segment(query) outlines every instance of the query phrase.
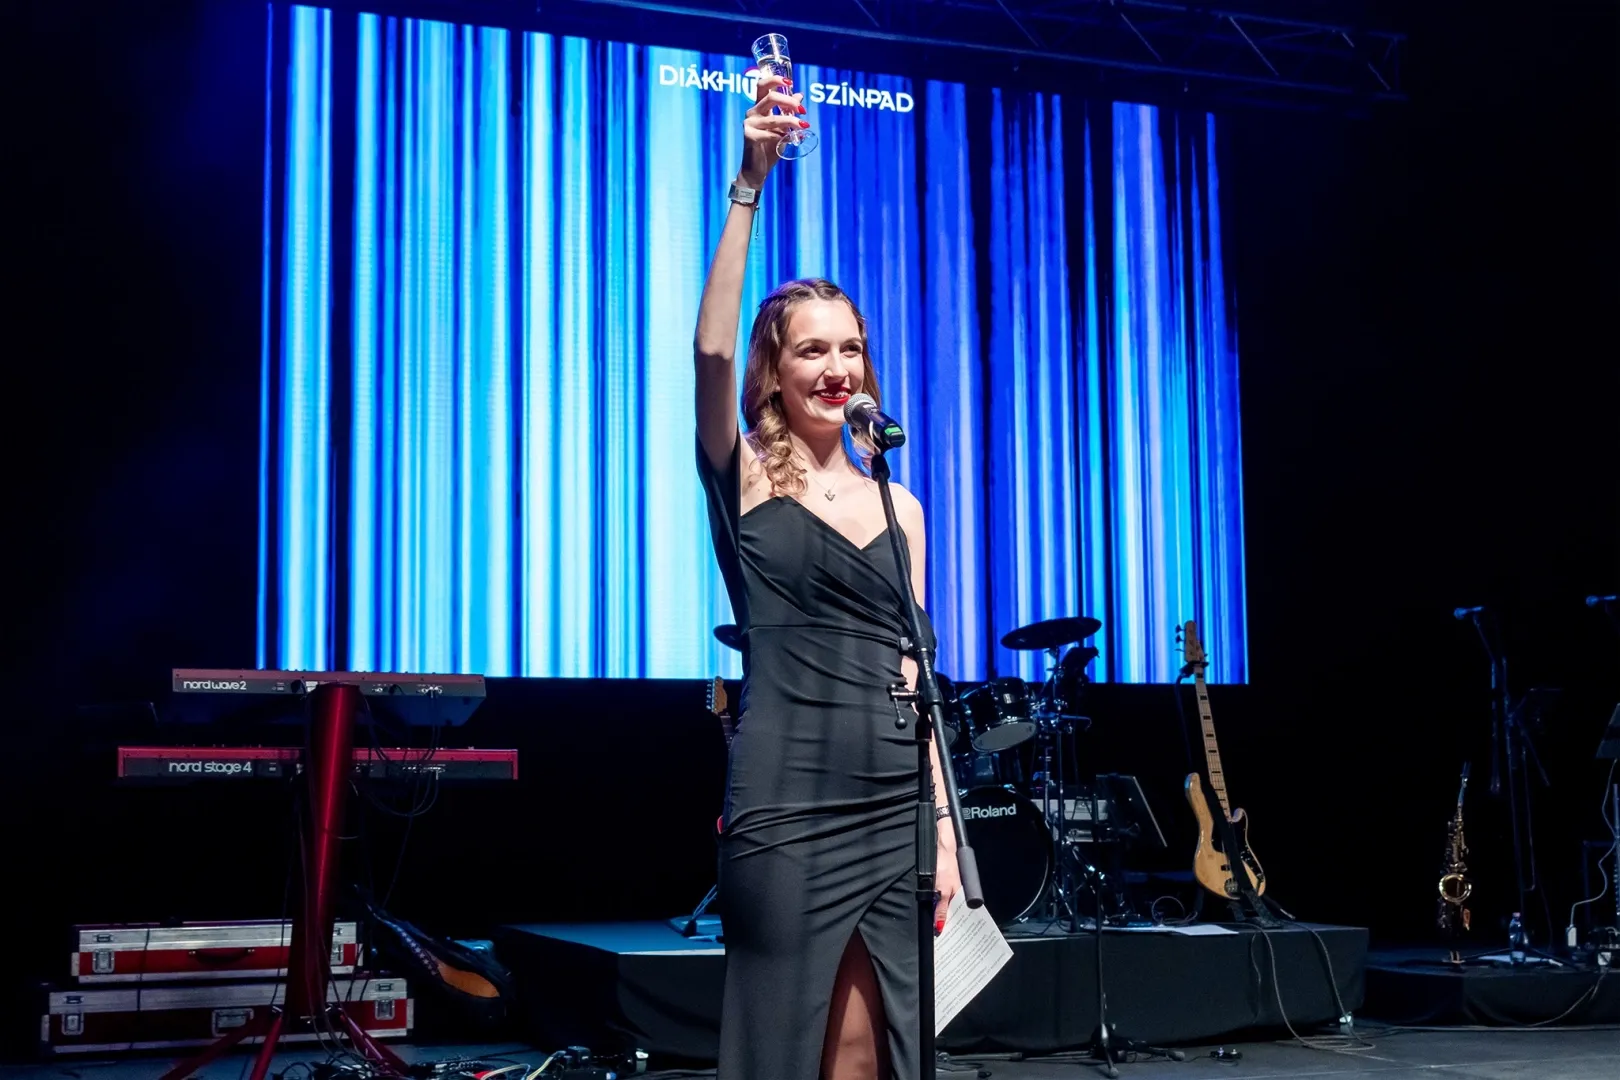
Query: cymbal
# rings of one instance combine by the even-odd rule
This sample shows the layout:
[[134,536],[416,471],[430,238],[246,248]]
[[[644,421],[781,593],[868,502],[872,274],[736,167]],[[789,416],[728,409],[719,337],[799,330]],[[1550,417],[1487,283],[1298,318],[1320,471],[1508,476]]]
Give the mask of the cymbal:
[[724,624],[714,628],[714,636],[719,642],[727,647],[738,651],[742,650],[742,633],[739,627],[733,624]]
[[1101,621],[1090,617],[1061,617],[1037,622],[1011,631],[1001,638],[1001,643],[1004,647],[1015,650],[1048,650],[1079,642],[1091,636],[1101,629]]

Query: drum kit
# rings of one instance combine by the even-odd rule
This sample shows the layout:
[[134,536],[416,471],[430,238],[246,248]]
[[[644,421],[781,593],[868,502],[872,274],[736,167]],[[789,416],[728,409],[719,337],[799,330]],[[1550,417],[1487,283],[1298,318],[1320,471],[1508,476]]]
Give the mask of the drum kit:
[[[1014,677],[993,678],[964,691],[944,674],[938,676],[946,711],[945,745],[959,789],[965,830],[977,856],[987,909],[1001,926],[1040,919],[1077,924],[1093,915],[1114,923],[1128,922],[1133,913],[1121,883],[1122,844],[1129,838],[1163,847],[1163,838],[1134,777],[1110,774],[1082,784],[1075,763],[1075,734],[1089,729],[1092,720],[1080,711],[1090,679],[1086,672],[1098,649],[1084,643],[1101,629],[1099,620],[1084,616],[1048,619],[1005,633],[1000,643],[1010,650],[1047,652],[1049,660],[1045,682],[1036,685]],[[715,637],[730,648],[742,647],[736,627],[717,627]]]

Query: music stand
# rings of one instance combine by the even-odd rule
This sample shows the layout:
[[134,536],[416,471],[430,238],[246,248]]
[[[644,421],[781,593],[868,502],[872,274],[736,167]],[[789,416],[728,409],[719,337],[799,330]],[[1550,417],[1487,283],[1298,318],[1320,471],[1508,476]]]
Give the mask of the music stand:
[[1111,773],[1098,775],[1095,780],[1111,803],[1115,831],[1133,842],[1144,842],[1147,850],[1158,851],[1168,847],[1166,840],[1136,776]]

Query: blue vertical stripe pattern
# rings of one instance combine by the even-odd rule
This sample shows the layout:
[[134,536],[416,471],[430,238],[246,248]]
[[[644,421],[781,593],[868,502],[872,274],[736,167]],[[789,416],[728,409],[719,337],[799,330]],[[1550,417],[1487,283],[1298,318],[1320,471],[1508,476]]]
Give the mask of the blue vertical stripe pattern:
[[278,440],[279,501],[295,511],[276,515],[280,559],[277,573],[280,621],[276,635],[278,655],[300,657],[307,667],[326,667],[331,661],[330,490],[331,419],[330,415],[331,203],[331,12],[301,7],[293,11],[286,91],[286,163],[283,255],[285,283],[281,291]]
[[922,353],[931,361],[920,366],[920,397],[906,417],[929,418],[921,497],[927,498],[929,604],[939,638],[938,669],[968,678],[984,673],[984,645],[993,626],[978,586],[985,573],[988,544],[984,535],[987,495],[981,477],[984,448],[983,375],[976,358],[981,354],[977,280],[966,90],[960,85],[929,82],[925,90],[922,122],[927,149],[922,165],[926,193],[920,217],[926,224],[926,289],[922,305]]
[[[991,334],[987,374],[992,411],[989,435],[990,497],[996,509],[990,529],[991,616],[998,631],[1079,612],[1075,483],[1073,353],[1065,221],[1065,189],[1061,100],[1051,95],[1015,95],[992,91],[990,149]],[[995,673],[1043,680],[1049,660],[1045,654],[997,649]]]
[[[693,461],[691,331],[741,149],[740,118],[752,97],[744,58],[444,23],[295,7],[287,18],[286,70],[272,72],[266,113],[284,125],[285,167],[267,175],[267,229],[275,207],[283,234],[267,251],[260,665],[570,677],[696,677],[741,671],[709,631],[733,618],[711,552]],[[1095,678],[1144,682],[1174,678],[1173,627],[1188,617],[1207,625],[1218,682],[1245,678],[1243,552],[1235,325],[1222,269],[1214,119],[878,75],[799,63],[795,77],[822,142],[816,155],[778,167],[756,220],[739,341],[758,302],[783,278],[818,275],[840,282],[865,312],[885,403],[911,436],[892,464],[929,514],[926,603],[940,632],[939,668],[956,679],[1042,675],[1045,657],[1001,649],[1000,635],[1031,620],[1085,613],[1103,620]],[[352,85],[332,85],[333,19],[353,19]],[[353,161],[352,220],[332,221],[333,154]],[[333,280],[352,287],[348,326],[329,326]],[[332,108],[353,116],[353,145],[333,145]],[[349,361],[333,369],[332,333],[347,335]]]
[[1193,151],[1192,174],[1183,184],[1191,193],[1194,257],[1187,273],[1194,287],[1194,382],[1193,423],[1197,436],[1198,500],[1194,512],[1200,546],[1196,565],[1198,592],[1195,617],[1218,652],[1212,658],[1212,672],[1219,682],[1247,682],[1245,558],[1240,409],[1235,319],[1230,319],[1222,250],[1216,127],[1213,116],[1177,119],[1188,129],[1189,149]]
[[1094,401],[1090,422],[1111,431],[1105,450],[1113,558],[1107,641],[1113,652],[1107,671],[1118,682],[1160,682],[1175,679],[1181,660],[1171,647],[1179,623],[1196,618],[1210,647],[1212,681],[1246,682],[1240,459],[1237,426],[1237,362],[1219,260],[1219,219],[1212,118],[1165,117],[1154,107],[1116,103],[1112,111],[1113,200],[1112,333],[1105,375],[1108,388]]
[[1080,583],[1080,610],[1108,620],[1093,643],[1099,651],[1094,670],[1100,674],[1120,671],[1115,655],[1122,652],[1111,644],[1119,638],[1114,622],[1117,581],[1112,569],[1109,514],[1112,505],[1111,440],[1107,401],[1109,345],[1108,312],[1102,304],[1105,286],[1099,277],[1099,228],[1107,228],[1107,219],[1088,211],[1098,203],[1098,184],[1093,153],[1093,119],[1087,115],[1080,130],[1082,223],[1080,233],[1082,259],[1075,275],[1083,291],[1078,303],[1080,326],[1076,345],[1078,364],[1074,417],[1077,433],[1076,509],[1081,523],[1078,534],[1078,571]]
[[[260,379],[258,515],[261,523],[257,545],[257,594],[256,665],[261,670],[269,665],[271,651],[269,636],[273,618],[270,608],[271,581],[269,524],[271,520],[272,409],[271,376],[281,365],[272,362],[271,342],[272,252],[273,206],[275,195],[275,178],[273,173],[275,120],[278,116],[274,57],[277,38],[274,6],[267,5],[265,84],[266,102],[264,132],[262,235],[260,359]],[[275,587],[279,591],[281,580],[279,569]],[[283,652],[278,641],[276,651]]]

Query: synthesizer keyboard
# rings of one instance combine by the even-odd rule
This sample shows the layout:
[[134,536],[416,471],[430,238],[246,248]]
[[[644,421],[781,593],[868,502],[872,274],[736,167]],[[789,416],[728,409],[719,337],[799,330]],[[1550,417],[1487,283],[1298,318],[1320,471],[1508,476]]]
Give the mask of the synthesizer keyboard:
[[[151,784],[284,779],[299,774],[305,751],[296,747],[216,747],[122,746],[117,749],[117,778],[122,783]],[[513,781],[519,779],[517,750],[389,748],[357,747],[353,750],[354,775],[375,780],[400,781],[428,778],[446,782]]]
[[341,682],[357,686],[366,710],[410,726],[456,726],[464,723],[486,698],[485,677],[474,674],[423,674],[223,669],[173,669],[171,686],[172,694],[164,709],[165,718],[176,723],[210,723],[222,721],[300,721],[310,694],[320,685]]

